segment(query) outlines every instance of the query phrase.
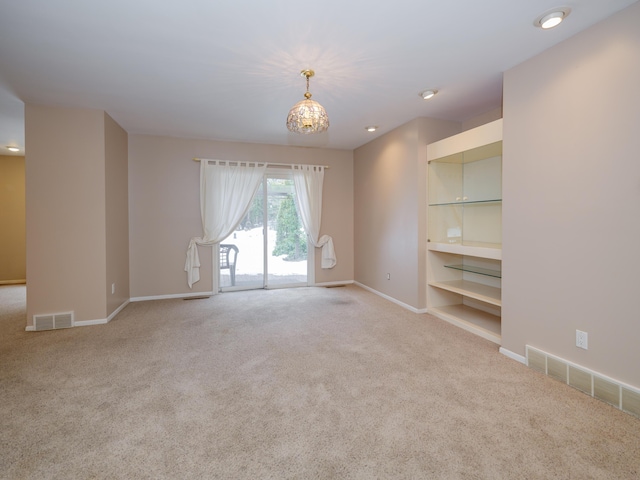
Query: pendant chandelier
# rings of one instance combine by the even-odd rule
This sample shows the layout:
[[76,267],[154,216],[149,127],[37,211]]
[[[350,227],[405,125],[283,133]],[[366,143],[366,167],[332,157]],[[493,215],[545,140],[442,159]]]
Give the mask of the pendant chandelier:
[[289,112],[287,119],[287,128],[292,132],[302,134],[308,134],[321,133],[327,130],[329,126],[329,119],[324,107],[317,102],[310,99],[312,95],[309,91],[309,78],[315,75],[313,70],[303,70],[300,75],[306,77],[306,84],[307,90],[304,95],[305,99],[295,104]]

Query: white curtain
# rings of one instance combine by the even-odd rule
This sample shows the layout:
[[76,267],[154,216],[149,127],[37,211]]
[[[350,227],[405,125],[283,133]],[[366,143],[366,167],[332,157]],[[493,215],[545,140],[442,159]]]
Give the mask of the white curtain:
[[324,173],[324,167],[320,166],[302,165],[293,165],[293,176],[299,212],[304,229],[315,247],[322,247],[322,253],[321,268],[326,269],[333,268],[336,264],[336,257],[332,237],[325,235],[319,237],[321,224],[322,202],[322,197]]
[[239,164],[232,166],[227,162],[201,160],[200,179],[200,196],[202,224],[204,233],[202,237],[195,237],[190,240],[185,266],[189,288],[200,279],[199,269],[200,264],[197,245],[213,246],[226,238],[234,231],[249,209],[254,195],[261,182],[266,170],[266,163],[259,167],[257,163],[252,166]]

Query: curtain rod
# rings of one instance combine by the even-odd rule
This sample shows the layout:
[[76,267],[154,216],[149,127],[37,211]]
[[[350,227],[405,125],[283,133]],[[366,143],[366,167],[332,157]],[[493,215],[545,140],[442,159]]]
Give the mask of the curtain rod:
[[[269,167],[284,167],[291,168],[292,164],[277,163],[267,162],[245,161],[237,161],[217,160],[222,161],[229,163],[261,163],[265,164]],[[198,162],[202,160],[214,160],[212,159],[204,159],[195,157],[191,160]],[[321,167],[323,167],[326,169],[330,169],[330,166],[325,165]],[[309,165],[312,166],[320,166],[318,165]]]

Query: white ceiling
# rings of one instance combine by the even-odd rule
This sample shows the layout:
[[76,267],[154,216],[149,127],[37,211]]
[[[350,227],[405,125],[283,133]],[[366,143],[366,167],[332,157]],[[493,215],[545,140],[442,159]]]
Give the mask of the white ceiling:
[[[139,133],[248,142],[353,149],[412,119],[421,116],[461,121],[500,107],[503,72],[638,0],[571,0],[563,3],[573,11],[559,27],[545,31],[532,25],[538,15],[560,4],[555,0],[392,0],[319,0],[315,2],[279,0],[0,0],[0,154],[9,154],[3,146],[17,143],[24,150],[24,103],[103,109],[131,134]],[[305,81],[299,72],[307,67],[316,70],[309,91],[327,110],[332,126],[322,135],[297,135],[289,133],[284,122],[291,106],[304,97]],[[417,94],[430,87],[440,90],[437,96],[425,102]],[[381,127],[375,134],[365,132],[364,127],[371,124]]]

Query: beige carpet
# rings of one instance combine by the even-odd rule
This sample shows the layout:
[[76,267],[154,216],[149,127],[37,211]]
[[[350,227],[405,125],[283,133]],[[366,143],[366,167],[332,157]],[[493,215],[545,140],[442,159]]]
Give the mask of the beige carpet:
[[640,420],[535,372],[499,354],[495,345],[427,315],[413,314],[355,286],[340,288],[306,288],[228,293],[202,300],[166,300],[131,304],[108,325],[44,332],[25,332],[24,287],[0,287],[0,477],[8,479],[294,479],[640,479]]

